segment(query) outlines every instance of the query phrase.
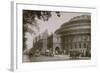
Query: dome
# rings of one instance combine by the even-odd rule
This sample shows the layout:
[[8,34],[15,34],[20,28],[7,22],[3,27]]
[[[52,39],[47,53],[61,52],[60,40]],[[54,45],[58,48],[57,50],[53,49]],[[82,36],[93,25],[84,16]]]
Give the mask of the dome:
[[72,18],[70,21],[70,22],[80,20],[90,20],[91,18],[91,16],[89,15],[80,15],[82,16],[77,16]]
[[91,17],[90,15],[80,15],[82,16],[78,16],[74,17],[67,22],[63,24],[62,25],[56,32],[56,33],[60,34],[64,34],[65,32],[66,35],[73,34],[81,34],[88,33],[86,34],[90,33]]

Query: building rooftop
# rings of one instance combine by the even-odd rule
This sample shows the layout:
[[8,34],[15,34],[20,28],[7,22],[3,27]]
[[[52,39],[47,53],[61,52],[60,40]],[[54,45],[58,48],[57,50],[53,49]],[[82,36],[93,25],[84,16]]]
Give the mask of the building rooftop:
[[[90,30],[91,18],[91,16],[89,15],[80,15],[82,16],[77,16],[72,18],[67,22],[61,25],[61,26],[58,30],[57,29],[55,33],[63,33],[71,31],[74,32],[77,30],[81,31],[82,29],[82,32],[87,32],[83,30],[89,30]],[[90,32],[91,31],[89,31],[89,32]]]

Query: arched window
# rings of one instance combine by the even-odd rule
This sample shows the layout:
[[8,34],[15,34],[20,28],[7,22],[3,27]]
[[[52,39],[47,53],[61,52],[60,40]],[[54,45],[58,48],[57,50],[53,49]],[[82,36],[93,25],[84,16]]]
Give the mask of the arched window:
[[77,47],[77,43],[75,43],[75,50]]
[[73,47],[73,43],[70,43],[70,49],[74,48]]
[[81,43],[79,43],[79,48],[81,48]]
[[84,43],[84,48],[86,48],[86,43]]

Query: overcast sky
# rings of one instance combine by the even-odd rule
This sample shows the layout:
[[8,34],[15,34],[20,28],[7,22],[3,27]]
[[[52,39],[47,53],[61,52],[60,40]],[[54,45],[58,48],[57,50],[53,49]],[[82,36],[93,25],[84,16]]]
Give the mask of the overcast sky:
[[[52,11],[52,16],[49,20],[45,22],[43,21],[39,21],[40,27],[40,33],[44,32],[47,28],[49,35],[51,32],[55,32],[55,30],[56,30],[64,23],[68,21],[72,18],[76,16],[83,15],[84,13],[73,13],[69,12],[71,13],[66,12],[68,13],[63,12],[59,12],[61,13],[61,17],[57,17],[57,15],[53,12]],[[85,13],[85,14],[86,14],[87,13]]]

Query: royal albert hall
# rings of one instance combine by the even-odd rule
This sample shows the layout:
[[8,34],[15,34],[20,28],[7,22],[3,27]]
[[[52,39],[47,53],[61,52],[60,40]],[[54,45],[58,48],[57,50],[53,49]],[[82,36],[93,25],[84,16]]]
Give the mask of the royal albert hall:
[[61,37],[60,36],[61,40],[61,47],[64,51],[65,50],[66,53],[70,53],[72,51],[77,51],[81,53],[81,55],[87,56],[86,55],[87,53],[91,55],[91,16],[89,15],[82,15],[74,17],[67,22],[63,24],[62,25],[55,33],[60,35]]

